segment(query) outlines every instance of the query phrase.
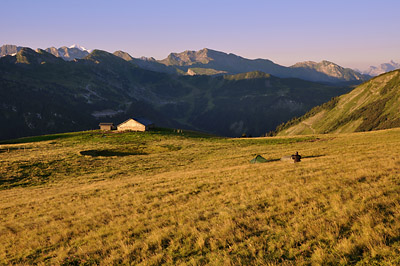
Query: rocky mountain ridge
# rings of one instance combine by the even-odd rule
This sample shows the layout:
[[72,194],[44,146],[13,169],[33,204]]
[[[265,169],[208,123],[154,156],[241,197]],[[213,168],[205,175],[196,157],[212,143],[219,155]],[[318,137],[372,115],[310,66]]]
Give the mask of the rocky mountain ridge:
[[[75,59],[81,59],[88,55],[90,51],[78,45],[73,45],[69,47],[63,46],[59,48],[51,47],[45,49],[41,49],[39,48],[36,50],[44,50],[49,53],[53,54],[54,56],[59,57],[67,61],[71,61]],[[7,45],[7,44],[0,47],[0,57],[2,57],[8,55],[16,55],[16,53],[20,51],[20,50],[25,47],[13,45]]]
[[2,57],[8,55],[14,55],[23,48],[19,46],[6,44],[0,47],[0,57]]
[[63,59],[67,61],[71,61],[75,59],[81,59],[90,54],[87,50],[83,50],[77,47],[73,46],[69,47],[63,46],[59,48],[51,47],[44,50],[52,54],[57,57],[61,57]]

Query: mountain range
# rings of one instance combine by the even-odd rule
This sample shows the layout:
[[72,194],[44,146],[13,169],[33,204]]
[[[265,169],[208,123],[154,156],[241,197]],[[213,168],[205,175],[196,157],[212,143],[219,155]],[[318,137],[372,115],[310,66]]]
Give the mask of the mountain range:
[[335,98],[328,102],[314,108],[302,117],[296,118],[276,128],[276,135],[295,135],[319,133],[345,133],[385,129],[396,127],[400,127],[400,119],[399,115],[400,107],[400,70],[395,70],[376,77],[365,83],[359,86],[350,92]]
[[81,59],[88,55],[89,51],[82,47],[80,46],[75,45],[68,47],[64,46],[59,48],[51,47],[44,50],[46,51],[56,56],[56,57],[60,57],[65,60],[70,61],[76,59]]
[[400,69],[400,64],[395,62],[392,59],[390,62],[381,64],[378,66],[370,66],[369,69],[361,73],[371,76],[375,76],[391,71],[398,69]]
[[[57,48],[53,47],[47,48],[44,50],[52,54],[57,57],[59,57],[67,61],[70,61],[76,59],[81,59],[88,55],[90,51],[81,46],[77,45],[73,45],[69,47],[64,46]],[[8,55],[17,55],[15,54],[23,48],[24,47],[13,45],[4,45],[0,47],[0,57],[2,57]]]
[[[134,58],[124,51],[116,51],[114,54],[144,69],[164,73],[182,75],[213,75],[236,74],[255,71],[259,71],[283,78],[298,78],[311,81],[329,83],[338,83],[342,82],[357,84],[367,80],[371,77],[348,68],[344,68],[334,63],[327,61],[323,61],[319,63],[311,62],[306,62],[298,63],[290,67],[282,66],[266,59],[248,59],[235,55],[205,48],[198,51],[186,51],[179,53],[172,53],[166,58],[162,60],[156,60],[151,57]],[[56,56],[68,61],[76,59],[82,59],[89,54],[90,51],[78,45],[74,45],[69,47],[64,46],[59,48],[51,47],[44,50]],[[1,56],[14,54],[23,47],[12,45],[3,45],[0,49]]]
[[[0,123],[7,126],[0,131],[0,139],[97,128],[99,122],[110,122],[119,123],[130,117],[144,116],[160,126],[192,129],[227,136],[239,136],[243,134],[258,136],[263,134],[295,116],[301,116],[313,107],[350,90],[348,86],[318,83],[295,78],[282,78],[259,71],[226,75],[187,75],[171,74],[148,70],[139,66],[134,58],[121,51],[114,54],[99,50],[94,50],[82,59],[66,60],[40,49],[35,51],[29,48],[14,48],[20,50],[14,55],[0,57]],[[154,62],[168,69],[172,66]]]
[[[368,70],[362,71],[356,69],[344,68],[334,63],[324,60],[318,63],[310,61],[296,63],[293,66],[287,67],[279,65],[267,59],[259,59],[251,60],[235,55],[204,48],[198,51],[186,51],[179,53],[172,53],[166,58],[162,60],[157,60],[152,57],[148,57],[135,58],[123,51],[116,51],[114,54],[128,61],[131,61],[141,68],[164,73],[184,75],[212,75],[235,74],[254,71],[260,71],[272,74],[279,77],[292,77],[319,82],[353,82],[355,83],[365,81],[374,76],[400,68],[400,64],[393,61],[376,66],[370,66]],[[76,59],[82,59],[92,51],[75,44],[71,46],[63,46],[59,48],[52,47],[43,49],[56,56],[68,61]],[[23,47],[14,45],[4,45],[0,47],[0,56],[11,55],[15,54]]]
[[235,74],[256,71],[260,71],[274,75],[283,78],[299,78],[311,81],[335,83],[340,82],[362,82],[367,80],[371,77],[359,73],[351,69],[341,67],[329,61],[323,61],[319,63],[309,62],[298,63],[290,67],[287,67],[276,64],[270,60],[264,59],[247,59],[233,54],[229,54],[205,48],[198,51],[185,51],[181,53],[172,53],[165,59],[157,61],[157,62],[167,66],[176,68],[179,71],[192,75],[197,73],[214,75],[217,74]]

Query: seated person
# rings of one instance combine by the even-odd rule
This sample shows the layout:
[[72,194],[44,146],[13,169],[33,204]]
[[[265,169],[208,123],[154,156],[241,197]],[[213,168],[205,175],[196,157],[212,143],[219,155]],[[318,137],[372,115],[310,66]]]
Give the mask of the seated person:
[[297,151],[295,154],[290,157],[294,160],[295,164],[296,162],[300,162],[301,161],[301,157],[298,153]]

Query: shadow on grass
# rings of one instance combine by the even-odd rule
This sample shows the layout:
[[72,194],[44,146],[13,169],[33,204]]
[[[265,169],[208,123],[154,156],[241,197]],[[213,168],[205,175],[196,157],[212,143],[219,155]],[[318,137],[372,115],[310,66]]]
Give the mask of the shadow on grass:
[[274,162],[282,160],[279,158],[274,158],[272,159],[267,159],[267,162]]
[[302,156],[302,159],[307,158],[316,158],[325,156],[325,154],[321,155],[316,155]]
[[[266,163],[280,161],[292,161],[293,163],[293,158],[292,160],[291,156],[284,156],[281,158],[275,158],[265,159],[265,161],[257,162],[255,163]],[[303,157],[300,159],[304,159],[313,158],[322,157],[326,155],[310,155],[308,156],[301,156]]]
[[106,150],[88,150],[84,151],[80,151],[80,154],[84,156],[99,157],[99,156],[106,157],[110,157],[114,156],[121,157],[135,155],[147,155],[147,153],[138,151],[124,151]]

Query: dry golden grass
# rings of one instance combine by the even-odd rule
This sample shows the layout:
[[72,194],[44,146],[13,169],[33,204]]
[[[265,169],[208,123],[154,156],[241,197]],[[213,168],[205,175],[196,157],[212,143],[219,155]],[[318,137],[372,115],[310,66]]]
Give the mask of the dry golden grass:
[[[47,141],[0,145],[0,264],[79,265],[99,264],[168,265],[345,265],[350,264],[371,265],[400,265],[400,259],[400,129],[375,132],[295,138],[229,139],[175,135],[167,132],[111,134],[88,132],[67,135]],[[303,156],[302,163],[295,164],[276,160],[297,151]],[[264,164],[249,164],[256,153],[272,161]],[[95,156],[81,155],[80,151],[86,151]]]

